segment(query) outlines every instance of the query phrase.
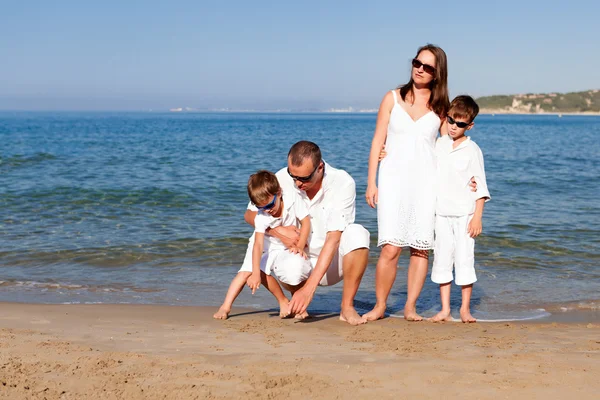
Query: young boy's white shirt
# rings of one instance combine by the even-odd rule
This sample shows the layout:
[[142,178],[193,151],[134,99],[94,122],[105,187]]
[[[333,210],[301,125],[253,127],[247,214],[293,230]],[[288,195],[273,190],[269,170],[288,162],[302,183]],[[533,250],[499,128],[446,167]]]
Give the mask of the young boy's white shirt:
[[[484,166],[483,155],[478,145],[468,137],[453,149],[454,141],[448,134],[438,139],[435,150],[437,163],[437,188],[434,260],[431,277],[432,281],[439,284],[444,284],[453,281],[452,270],[454,265],[455,277],[454,281],[458,285],[468,285],[473,283],[477,280],[474,267],[474,240],[469,234],[467,229],[476,207],[476,200],[485,198],[486,203],[491,198],[487,185]],[[472,176],[477,184],[477,192],[472,192],[470,185]]]
[[[302,200],[295,191],[288,190],[282,186],[282,192],[283,208],[281,217],[274,217],[265,211],[259,210],[255,218],[254,223],[255,226],[254,233],[265,233],[267,229],[282,226],[294,226],[300,229],[300,221],[306,217],[309,213],[307,208]],[[271,249],[284,249],[286,248],[279,238],[269,235],[265,235],[264,251]]]
[[[486,198],[486,203],[491,198],[488,190],[485,173],[483,155],[478,145],[468,137],[453,150],[454,141],[448,134],[437,140],[435,149],[437,164],[437,192],[436,215],[445,216],[462,216],[474,214],[477,199]],[[477,184],[477,191],[473,193],[469,184],[473,176]]]

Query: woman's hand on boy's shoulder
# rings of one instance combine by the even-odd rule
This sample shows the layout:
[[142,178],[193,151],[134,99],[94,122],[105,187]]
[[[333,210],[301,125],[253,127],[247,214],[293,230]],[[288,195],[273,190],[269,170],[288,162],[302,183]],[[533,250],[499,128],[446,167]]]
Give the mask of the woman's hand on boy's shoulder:
[[476,192],[477,190],[477,183],[475,177],[471,177],[471,179],[469,185],[471,189],[472,192]]

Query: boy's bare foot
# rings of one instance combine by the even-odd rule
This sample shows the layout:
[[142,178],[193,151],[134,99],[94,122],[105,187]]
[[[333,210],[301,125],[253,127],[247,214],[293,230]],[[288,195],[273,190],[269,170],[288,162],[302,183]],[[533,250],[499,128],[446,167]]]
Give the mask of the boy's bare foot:
[[229,313],[231,310],[226,308],[223,306],[221,306],[217,312],[213,315],[213,318],[216,319],[226,320],[228,317]]
[[286,300],[279,303],[280,308],[280,312],[279,314],[280,318],[288,318],[290,315],[289,305],[289,301]]
[[385,314],[386,307],[384,306],[378,306],[376,305],[373,309],[362,316],[366,321],[373,321],[384,318]]
[[302,313],[294,315],[294,318],[299,320],[303,320],[309,318],[310,316],[307,311],[305,311]]
[[364,324],[369,321],[364,316],[360,316],[353,307],[342,307],[340,314],[340,320],[354,326]]
[[431,318],[427,319],[430,321],[433,322],[449,322],[453,320],[450,310],[447,311],[443,310]]
[[409,309],[405,308],[404,311],[404,319],[408,321],[415,322],[421,321],[424,319],[420,315],[416,313],[416,309]]
[[460,311],[461,321],[464,323],[475,323],[477,320],[471,315],[470,310],[466,309],[466,310],[461,309]]

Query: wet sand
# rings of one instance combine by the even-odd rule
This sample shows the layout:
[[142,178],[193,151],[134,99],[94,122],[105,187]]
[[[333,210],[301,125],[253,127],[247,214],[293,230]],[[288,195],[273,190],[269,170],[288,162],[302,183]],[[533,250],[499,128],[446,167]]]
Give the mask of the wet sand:
[[274,311],[235,310],[227,321],[212,320],[213,308],[127,305],[50,305],[2,303],[0,317],[0,399],[208,399],[249,397],[261,399],[288,398],[463,398],[558,399],[563,398],[596,399],[600,389],[600,323],[482,323],[466,325],[459,323],[409,323],[393,317],[355,328],[340,322],[335,314],[320,315],[303,322],[279,319]]

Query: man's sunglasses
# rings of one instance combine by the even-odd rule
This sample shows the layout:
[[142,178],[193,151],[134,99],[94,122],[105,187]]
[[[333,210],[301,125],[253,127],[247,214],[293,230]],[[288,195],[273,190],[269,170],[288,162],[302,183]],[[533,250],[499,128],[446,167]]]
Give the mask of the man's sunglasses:
[[436,69],[432,66],[427,64],[422,63],[421,61],[416,58],[412,60],[412,66],[417,69],[418,69],[422,66],[424,71],[431,75],[433,75],[434,74]]
[[266,205],[264,206],[257,206],[257,209],[262,211],[266,211],[272,209],[275,205],[277,197],[277,194],[275,194],[272,201]]
[[296,176],[292,174],[291,173],[288,166],[288,168],[287,171],[289,175],[293,180],[298,181],[304,183],[309,182],[313,177],[317,170],[320,165],[320,161],[310,175],[303,177]]
[[455,121],[452,117],[448,116],[447,115],[447,120],[450,125],[456,124],[458,128],[465,128],[469,126],[470,124],[470,122],[459,122]]

